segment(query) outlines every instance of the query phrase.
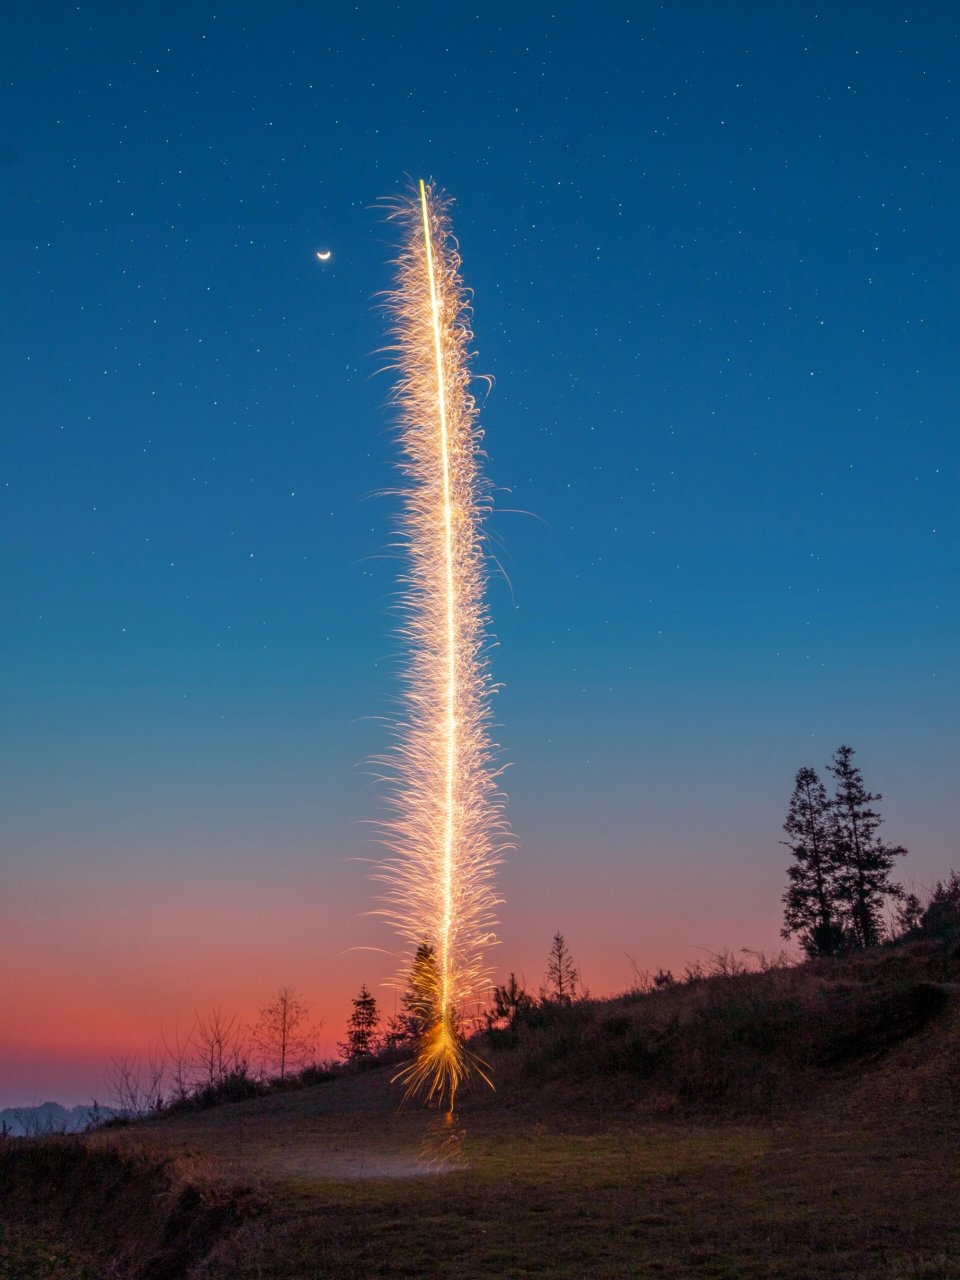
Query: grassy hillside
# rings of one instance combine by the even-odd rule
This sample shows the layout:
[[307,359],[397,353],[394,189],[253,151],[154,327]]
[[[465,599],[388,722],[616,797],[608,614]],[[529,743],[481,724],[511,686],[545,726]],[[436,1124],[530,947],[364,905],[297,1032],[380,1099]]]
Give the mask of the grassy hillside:
[[590,1093],[604,1095],[607,1081],[615,1080],[642,1107],[696,1114],[762,1114],[804,1104],[813,1096],[879,1063],[885,1053],[913,1037],[948,1008],[960,982],[960,955],[938,940],[920,940],[845,958],[751,972],[733,956],[715,957],[708,974],[652,992],[628,994],[612,1000],[583,1001],[567,1007],[541,1003],[518,1017],[511,1029],[495,1033],[488,1045],[500,1080],[522,1090],[524,1080],[535,1088],[550,1080],[560,1086],[577,1082]]
[[[72,1139],[9,1142],[0,1147],[0,1258],[19,1256],[0,1276],[156,1280],[291,1280],[295,1277],[618,1277],[894,1280],[960,1280],[960,998],[960,960],[939,944],[917,943],[848,961],[750,975],[722,974],[665,991],[536,1011],[486,1045],[499,1088],[463,1100],[452,1158],[438,1175],[436,1156],[451,1134],[422,1110],[399,1110],[386,1068],[308,1088]],[[44,1270],[46,1253],[60,1249],[62,1270]]]

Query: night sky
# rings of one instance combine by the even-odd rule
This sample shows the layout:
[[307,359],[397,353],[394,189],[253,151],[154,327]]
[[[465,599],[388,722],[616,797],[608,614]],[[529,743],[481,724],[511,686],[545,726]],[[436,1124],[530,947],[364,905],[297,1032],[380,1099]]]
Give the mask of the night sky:
[[951,3],[574,5],[56,4],[37,1],[6,13],[0,127],[3,406],[0,424],[0,1104],[90,1100],[110,1058],[217,1004],[248,1019],[282,982],[307,995],[331,1053],[361,980],[378,990],[397,964],[368,873],[382,797],[366,762],[385,748],[399,669],[391,537],[395,456],[378,293],[390,286],[395,233],[377,203],[423,175],[452,193],[465,280],[475,293],[476,372],[496,380],[481,412],[498,510],[490,523],[496,714],[517,849],[500,875],[502,942],[491,963],[540,985],[552,932],[562,929],[592,993],[623,990],[631,967],[678,966],[724,947],[777,949],[786,852],[778,843],[795,772],[851,742],[868,785],[884,793],[885,836],[911,848],[900,874],[919,889],[957,865],[958,581],[959,16]]

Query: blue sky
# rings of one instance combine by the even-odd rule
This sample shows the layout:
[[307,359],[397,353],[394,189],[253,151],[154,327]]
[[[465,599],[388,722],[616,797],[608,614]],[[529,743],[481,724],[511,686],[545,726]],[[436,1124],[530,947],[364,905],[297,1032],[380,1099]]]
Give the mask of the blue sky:
[[[138,942],[121,928],[164,883],[166,919],[186,910],[192,884],[222,885],[266,977],[337,994],[384,976],[348,947],[392,945],[365,913],[374,902],[363,864],[380,801],[363,762],[383,748],[399,662],[390,605],[398,565],[388,554],[394,455],[377,294],[389,285],[393,233],[376,204],[422,174],[449,190],[475,312],[476,370],[495,379],[482,414],[498,509],[490,525],[500,566],[491,581],[499,723],[518,850],[505,870],[502,962],[538,982],[551,932],[562,927],[596,988],[628,980],[625,953],[674,965],[697,947],[776,945],[785,856],[777,844],[795,769],[852,742],[868,784],[884,793],[888,836],[912,849],[902,875],[925,884],[956,862],[958,205],[957,12],[946,4],[655,6],[395,7],[176,3],[145,12],[36,3],[10,15],[3,81],[4,404],[0,460],[3,597],[1,871],[20,930],[4,961],[14,975],[52,952],[44,920],[70,938],[70,906],[112,885],[95,961],[82,938],[60,958],[92,986]],[[294,958],[276,940],[293,899],[312,908]],[[231,960],[204,953],[212,992],[230,987]],[[177,1002],[146,1001],[143,1027]]]

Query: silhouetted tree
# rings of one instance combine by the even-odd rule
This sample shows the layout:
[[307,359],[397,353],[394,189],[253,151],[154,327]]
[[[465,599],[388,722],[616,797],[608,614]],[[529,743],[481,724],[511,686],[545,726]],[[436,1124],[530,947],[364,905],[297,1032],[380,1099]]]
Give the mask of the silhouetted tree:
[[653,976],[651,980],[651,989],[655,991],[660,991],[667,990],[677,985],[677,980],[670,969],[664,970],[661,966]]
[[264,1067],[284,1079],[290,1069],[301,1069],[315,1056],[318,1029],[309,1024],[309,1007],[286,985],[279,987],[275,999],[260,1010],[253,1032],[253,1040],[260,1053]]
[[380,1017],[376,999],[363,984],[358,996],[353,999],[353,1012],[348,1020],[346,1040],[337,1046],[341,1055],[347,1062],[354,1063],[372,1058],[378,1050],[379,1044],[378,1030]]
[[561,932],[557,931],[553,938],[549,956],[544,997],[560,1003],[570,1003],[575,997],[577,984],[580,976]]
[[238,1015],[234,1013],[228,1017],[217,1007],[204,1017],[196,1013],[194,1028],[191,1034],[194,1079],[197,1085],[211,1087],[221,1086],[229,1077],[246,1076],[248,1069],[247,1052]]
[[536,998],[529,994],[521,982],[512,971],[506,983],[494,987],[491,994],[491,1006],[486,1012],[484,1018],[486,1032],[493,1038],[494,1042],[506,1042],[515,1047],[519,1040],[520,1026],[524,1015],[537,1007]]
[[950,939],[960,936],[960,872],[952,869],[947,881],[938,881],[934,887],[929,903],[922,913],[919,923],[920,927],[925,933]]
[[905,936],[919,931],[924,910],[922,902],[916,893],[910,892],[904,896],[896,911],[896,925],[899,936]]
[[389,1019],[384,1039],[387,1047],[395,1049],[411,1049],[415,1047],[429,1026],[437,1005],[437,992],[439,978],[434,948],[424,940],[417,949],[406,988],[401,998],[401,1011]]
[[784,911],[783,938],[796,934],[809,957],[834,955],[842,949],[844,938],[836,903],[837,848],[833,835],[832,807],[824,787],[815,770],[805,765],[798,770],[784,828],[788,838],[780,842],[791,850],[795,861],[787,869],[788,885],[783,897]]
[[633,976],[629,994],[649,994],[655,991],[662,991],[678,985],[678,980],[671,970],[660,967],[653,976],[648,969],[641,970],[635,959],[627,953],[627,958],[630,964]]
[[168,1076],[171,1086],[171,1101],[182,1102],[187,1100],[196,1081],[194,1077],[195,1065],[193,1061],[193,1038],[196,1022],[186,1036],[182,1038],[179,1028],[179,1021],[176,1021],[171,1044],[168,1040],[161,1025],[161,1042]]
[[113,1106],[123,1115],[131,1118],[147,1115],[151,1110],[160,1111],[164,1104],[163,1092],[165,1072],[165,1066],[162,1053],[155,1049],[150,1049],[145,1060],[138,1055],[125,1054],[112,1059],[106,1082]]
[[520,1016],[535,1006],[536,1002],[517,979],[512,971],[506,984],[492,988],[492,1007],[487,1016],[487,1028],[494,1028],[503,1023],[507,1023],[507,1028],[512,1029]]
[[890,875],[894,860],[907,854],[906,847],[885,845],[876,834],[883,818],[871,805],[883,797],[865,790],[861,773],[852,760],[854,750],[842,744],[835,753],[828,770],[836,780],[836,792],[831,804],[831,833],[834,849],[836,900],[843,909],[845,930],[850,944],[857,948],[864,948],[878,944],[882,931],[881,909],[886,898],[901,899],[904,893],[902,886],[892,880]]

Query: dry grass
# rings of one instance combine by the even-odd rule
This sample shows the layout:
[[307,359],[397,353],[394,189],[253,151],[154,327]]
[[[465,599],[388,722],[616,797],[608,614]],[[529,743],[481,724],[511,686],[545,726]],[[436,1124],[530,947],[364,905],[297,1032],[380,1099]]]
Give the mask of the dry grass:
[[[400,1111],[385,1070],[185,1116],[178,1115],[60,1145],[77,1154],[75,1167],[48,1154],[57,1144],[8,1144],[0,1153],[0,1185],[17,1188],[0,1213],[16,1223],[36,1222],[97,1263],[89,1275],[158,1280],[337,1280],[370,1277],[483,1280],[493,1277],[708,1277],[720,1280],[960,1280],[960,1001],[949,992],[918,1018],[903,995],[918,983],[951,979],[917,954],[900,956],[893,969],[812,971],[743,984],[738,977],[692,991],[584,1007],[497,1055],[498,1093],[464,1100],[462,1160],[438,1177],[419,1159],[426,1139],[437,1143],[436,1120],[417,1110]],[[680,1025],[688,1041],[671,1050],[682,1072],[714,1046],[730,1103],[707,1113],[678,1106],[662,1059],[655,1072],[633,1070],[600,1050],[655,1026],[665,1034]],[[733,1087],[737,1063],[776,1075],[789,1067],[789,1044],[779,1031],[760,1043],[728,1037],[731,1028],[753,1025],[742,1009],[792,999],[815,999],[796,1043],[807,1094],[774,1087],[751,1112],[758,1091]],[[76,1227],[78,1211],[95,1217],[99,1238]],[[0,1276],[46,1278],[50,1271],[0,1271]],[[817,1046],[839,1044],[845,1049],[825,1059]],[[82,1270],[62,1271],[69,1280],[88,1280]],[[703,1045],[690,1042],[706,1026]]]
[[16,1227],[0,1221],[0,1280],[96,1280],[95,1271],[71,1249],[58,1240],[47,1237],[25,1227]]

